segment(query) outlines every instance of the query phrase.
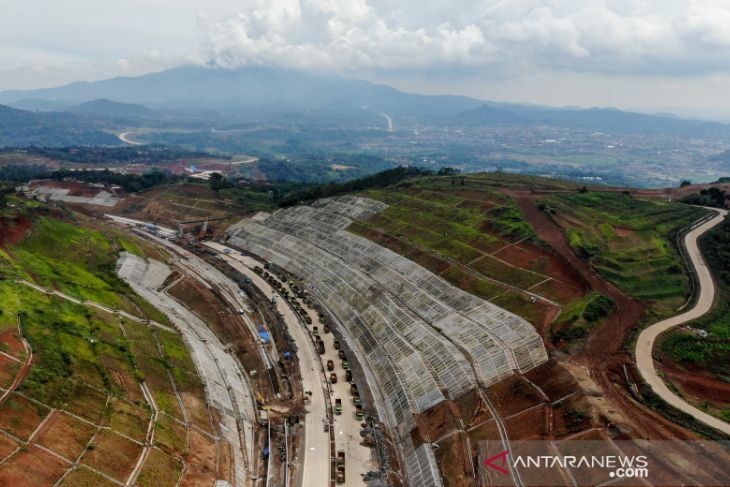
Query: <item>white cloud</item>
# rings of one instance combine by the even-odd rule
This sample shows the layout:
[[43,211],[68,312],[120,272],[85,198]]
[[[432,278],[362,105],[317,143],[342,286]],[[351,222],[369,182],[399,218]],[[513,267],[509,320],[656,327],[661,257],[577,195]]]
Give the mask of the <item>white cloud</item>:
[[199,23],[203,38],[203,54],[210,62],[226,66],[261,64],[337,69],[437,67],[444,64],[497,68],[517,64],[539,68],[554,68],[593,72],[637,72],[726,71],[730,56],[730,2],[723,0],[464,0],[458,3],[429,0],[414,1],[376,0],[247,0],[238,15],[223,17],[201,16]]

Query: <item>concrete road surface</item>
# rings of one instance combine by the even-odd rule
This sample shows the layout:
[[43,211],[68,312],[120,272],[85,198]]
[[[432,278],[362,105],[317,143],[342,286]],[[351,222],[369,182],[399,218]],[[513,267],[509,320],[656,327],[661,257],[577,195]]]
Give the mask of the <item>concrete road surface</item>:
[[636,358],[637,366],[643,378],[662,399],[674,407],[692,416],[703,423],[730,435],[730,424],[708,414],[692,406],[669,389],[662,379],[658,376],[652,356],[653,345],[658,336],[672,328],[697,319],[707,313],[712,307],[715,297],[715,286],[709,269],[702,256],[697,243],[699,237],[712,228],[721,223],[727,214],[725,210],[711,209],[718,214],[711,219],[688,232],[685,238],[685,246],[698,277],[699,297],[694,307],[686,312],[654,324],[642,331],[637,341],[636,350]]
[[[300,453],[301,469],[301,486],[329,486],[331,458],[329,433],[324,432],[324,422],[327,418],[327,404],[324,390],[326,386],[319,361],[319,356],[312,341],[289,305],[277,294],[276,308],[283,316],[291,336],[297,346],[303,390],[312,392],[310,403],[306,406],[307,413],[304,419],[304,442]],[[223,254],[225,246],[214,242],[206,242],[207,246],[221,253],[220,255],[233,267],[251,278],[253,283],[268,296],[272,296],[273,290],[269,284],[252,270],[254,266],[261,264],[250,257],[244,257],[237,253]]]

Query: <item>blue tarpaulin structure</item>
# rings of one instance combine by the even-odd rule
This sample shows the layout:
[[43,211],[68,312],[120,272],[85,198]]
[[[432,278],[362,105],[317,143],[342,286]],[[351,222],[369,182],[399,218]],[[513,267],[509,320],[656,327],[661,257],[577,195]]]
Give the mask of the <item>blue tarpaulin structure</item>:
[[259,334],[263,342],[267,344],[271,341],[271,337],[269,332],[267,331],[263,325],[259,325]]

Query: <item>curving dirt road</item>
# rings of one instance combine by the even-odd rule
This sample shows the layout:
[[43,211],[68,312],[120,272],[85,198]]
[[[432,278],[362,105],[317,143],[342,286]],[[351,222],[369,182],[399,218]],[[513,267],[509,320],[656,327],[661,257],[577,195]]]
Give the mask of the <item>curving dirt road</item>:
[[580,258],[574,253],[560,227],[543,212],[536,207],[535,202],[541,196],[524,191],[506,191],[518,204],[525,214],[527,220],[536,230],[542,239],[566,261],[582,278],[587,288],[613,298],[617,308],[603,325],[594,330],[582,353],[571,358],[569,362],[585,370],[610,405],[609,410],[619,411],[624,421],[623,426],[628,427],[637,437],[661,440],[676,440],[699,439],[696,434],[638,403],[615,385],[621,382],[622,364],[633,365],[633,361],[624,346],[633,328],[645,309],[645,304],[633,298],[601,278],[589,262]]
[[636,364],[644,380],[651,386],[655,393],[672,406],[692,416],[703,423],[730,435],[730,424],[708,414],[692,406],[669,389],[657,373],[652,355],[653,346],[657,337],[670,329],[701,317],[711,309],[715,298],[715,283],[699,249],[697,241],[700,236],[722,222],[728,212],[724,210],[713,209],[718,215],[691,230],[685,237],[685,246],[698,278],[699,293],[697,302],[693,308],[686,312],[654,324],[643,330],[639,336],[636,346]]

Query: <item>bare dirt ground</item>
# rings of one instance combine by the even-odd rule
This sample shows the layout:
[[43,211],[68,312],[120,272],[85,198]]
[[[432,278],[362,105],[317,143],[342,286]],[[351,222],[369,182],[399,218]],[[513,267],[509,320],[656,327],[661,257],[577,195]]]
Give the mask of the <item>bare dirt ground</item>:
[[175,228],[178,221],[184,221],[199,220],[208,217],[212,219],[228,217],[228,221],[216,222],[210,225],[221,230],[240,218],[239,214],[246,210],[225,200],[217,193],[203,185],[189,184],[181,184],[150,189],[134,195],[127,196],[113,208],[111,212],[126,217],[146,221],[150,221]]
[[29,445],[24,450],[20,450],[12,456],[12,461],[4,464],[0,469],[0,485],[13,486],[51,486],[61,476],[68,466],[68,464],[54,455],[34,445]]
[[218,467],[216,459],[216,445],[214,441],[201,434],[194,430],[190,430],[190,452],[186,459],[189,466],[184,475],[181,485],[186,486],[213,485],[218,477]]
[[5,218],[0,218],[0,247],[3,247],[15,245],[22,241],[32,224],[31,220],[24,216],[19,216],[11,219]]
[[602,279],[588,263],[577,256],[571,249],[560,228],[535,206],[534,201],[536,196],[530,193],[513,191],[509,194],[518,202],[528,221],[535,229],[543,240],[568,261],[573,268],[577,271],[591,289],[613,298],[616,304],[616,309],[604,323],[594,329],[583,351],[577,356],[568,360],[584,368],[612,408],[620,412],[614,419],[619,420],[639,437],[657,439],[697,439],[697,435],[669,421],[631,399],[626,391],[622,377],[621,364],[632,364],[631,358],[624,348],[625,343],[645,309],[645,305],[624,293]]
[[436,453],[436,457],[442,476],[448,480],[448,487],[470,487],[475,485],[474,479],[473,468],[471,461],[471,452],[468,446],[469,438],[464,432],[457,432],[441,442]]
[[676,386],[684,395],[689,396],[696,403],[701,403],[708,401],[715,403],[720,407],[725,407],[730,406],[730,384],[708,377],[702,375],[684,371],[665,365],[660,365],[658,369],[666,374],[670,382]]
[[268,399],[273,399],[275,395],[271,382],[267,380],[268,370],[262,362],[256,345],[251,338],[250,333],[239,316],[233,314],[230,308],[213,290],[206,287],[194,279],[186,278],[168,290],[169,294],[188,306],[193,311],[204,320],[225,343],[229,344],[246,371],[256,370],[256,376],[260,378],[257,383],[257,389]]

